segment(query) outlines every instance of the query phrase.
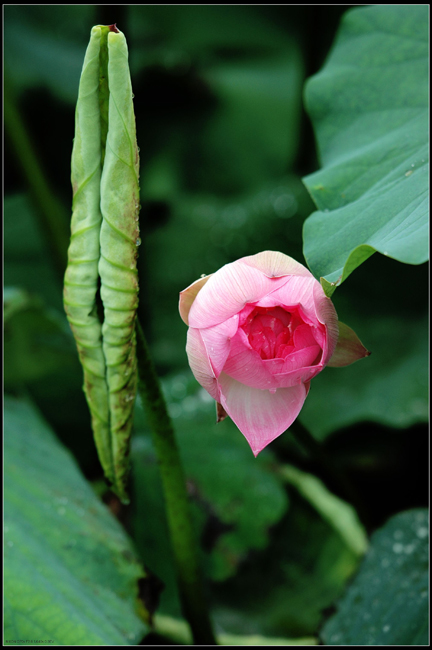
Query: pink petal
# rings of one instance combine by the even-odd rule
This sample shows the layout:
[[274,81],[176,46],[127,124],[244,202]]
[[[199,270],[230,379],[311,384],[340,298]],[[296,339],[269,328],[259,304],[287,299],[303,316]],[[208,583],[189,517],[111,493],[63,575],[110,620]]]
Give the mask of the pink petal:
[[200,332],[209,358],[216,377],[218,377],[224,366],[230,352],[231,344],[231,340],[237,332],[239,319],[238,315],[235,315],[224,322],[209,328],[201,329]]
[[188,324],[188,317],[190,309],[198,293],[201,289],[206,283],[211,276],[209,275],[199,279],[193,283],[188,287],[180,293],[179,304],[179,308],[180,316],[187,326]]
[[208,356],[207,351],[199,331],[193,328],[189,328],[187,334],[187,339],[186,350],[190,367],[196,379],[200,384],[216,401],[220,401],[217,381]]
[[353,330],[342,322],[339,322],[339,338],[333,354],[327,364],[329,367],[341,367],[346,366],[362,358],[369,356],[370,352],[365,348]]
[[268,278],[279,277],[290,275],[295,275],[313,277],[307,268],[292,258],[279,252],[271,251],[265,251],[254,255],[245,257],[238,261],[257,269],[264,273]]
[[245,333],[240,328],[232,341],[230,354],[223,369],[224,374],[249,387],[265,390],[290,387],[309,380],[322,370],[322,364],[310,366],[322,349],[316,345],[294,352],[283,359],[273,359],[263,360],[255,350],[251,349]]
[[[229,375],[240,382],[255,388],[266,389],[273,389],[279,387],[279,381],[274,379],[272,369],[266,366],[259,353],[252,348],[244,331],[240,328],[235,336],[232,340],[230,354],[223,369],[224,373]],[[283,359],[279,361],[281,370],[283,366]]]
[[308,369],[314,362],[321,351],[321,348],[316,344],[309,347],[297,350],[286,357],[281,372],[286,373],[290,373],[295,370]]
[[325,294],[320,284],[317,281],[313,289],[313,294],[315,305],[316,313],[318,320],[326,326],[327,330],[327,344],[323,350],[323,363],[327,364],[334,352],[338,340],[339,330],[337,314],[332,301]]
[[247,303],[255,302],[285,283],[287,278],[269,278],[257,269],[237,261],[226,265],[212,275],[200,292],[198,297],[193,303],[189,313],[189,324],[196,328],[206,328],[218,324],[239,313]]
[[294,333],[294,344],[297,349],[301,349],[316,344],[317,342],[313,334],[314,330],[312,330],[310,326],[304,324],[297,327]]
[[221,392],[221,404],[225,410],[246,438],[255,456],[273,440],[284,432],[298,416],[307,395],[307,389],[304,384],[299,384],[290,388],[282,388],[273,393],[263,390],[248,387],[222,373],[218,380]]
[[291,276],[284,279],[286,280],[281,286],[276,288],[271,294],[265,296],[257,302],[256,306],[269,308],[274,306],[289,307],[294,307],[300,304],[305,315],[311,325],[316,324],[317,319],[313,294],[313,290],[314,284],[318,284],[316,280],[312,277],[296,276]]

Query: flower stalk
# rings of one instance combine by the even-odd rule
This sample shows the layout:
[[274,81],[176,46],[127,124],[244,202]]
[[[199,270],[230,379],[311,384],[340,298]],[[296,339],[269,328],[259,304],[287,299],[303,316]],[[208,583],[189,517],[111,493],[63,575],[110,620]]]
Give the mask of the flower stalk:
[[171,421],[168,413],[166,404],[141,325],[137,320],[138,388],[143,401],[147,415],[159,466],[165,500],[167,519],[176,566],[178,586],[184,615],[190,625],[195,644],[200,645],[216,645],[209,614],[200,567],[197,543],[190,510],[185,477]]

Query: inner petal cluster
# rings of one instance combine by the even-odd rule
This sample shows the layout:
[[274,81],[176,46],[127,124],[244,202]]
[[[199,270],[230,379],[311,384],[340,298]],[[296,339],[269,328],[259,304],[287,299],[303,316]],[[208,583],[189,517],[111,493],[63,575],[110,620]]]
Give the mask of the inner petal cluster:
[[241,327],[246,335],[251,346],[260,356],[262,360],[277,359],[284,359],[295,350],[311,344],[316,344],[309,325],[306,325],[295,307],[289,311],[278,306],[270,308],[256,307],[249,315]]

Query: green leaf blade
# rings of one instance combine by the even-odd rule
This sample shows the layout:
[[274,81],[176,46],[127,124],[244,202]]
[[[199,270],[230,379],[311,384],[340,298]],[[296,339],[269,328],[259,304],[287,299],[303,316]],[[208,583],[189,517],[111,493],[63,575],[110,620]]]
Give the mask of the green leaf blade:
[[420,264],[428,259],[428,72],[427,9],[423,7],[383,7],[374,6],[354,10],[347,13],[335,46],[324,69],[308,82],[305,101],[315,127],[324,169],[305,178],[305,183],[319,209],[304,223],[304,254],[316,277],[322,276],[329,282],[344,281],[353,270],[375,251],[409,264]]
[[139,642],[149,628],[137,615],[138,582],[145,574],[126,535],[83,478],[69,453],[57,442],[49,429],[30,404],[7,397],[5,405],[5,455],[7,459],[5,481],[5,640],[30,639],[48,640],[58,645],[127,645]]
[[370,550],[365,558],[357,576],[340,602],[336,614],[325,624],[321,635],[326,645],[428,645],[428,518],[426,509],[417,509],[404,512],[394,516],[378,531],[372,536]]

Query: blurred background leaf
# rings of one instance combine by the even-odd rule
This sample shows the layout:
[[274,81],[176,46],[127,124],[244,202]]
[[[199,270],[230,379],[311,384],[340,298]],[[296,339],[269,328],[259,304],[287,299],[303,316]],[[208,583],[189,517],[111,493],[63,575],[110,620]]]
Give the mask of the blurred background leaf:
[[323,169],[305,178],[305,182],[319,210],[305,222],[305,257],[316,277],[325,277],[328,282],[343,282],[350,273],[376,250],[402,262],[420,264],[428,259],[428,13],[427,6],[392,6],[367,7],[353,10],[346,14],[333,49],[323,69],[306,85],[306,103],[316,131]]

